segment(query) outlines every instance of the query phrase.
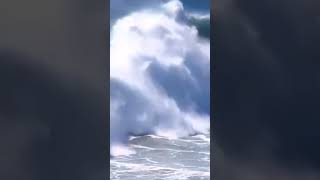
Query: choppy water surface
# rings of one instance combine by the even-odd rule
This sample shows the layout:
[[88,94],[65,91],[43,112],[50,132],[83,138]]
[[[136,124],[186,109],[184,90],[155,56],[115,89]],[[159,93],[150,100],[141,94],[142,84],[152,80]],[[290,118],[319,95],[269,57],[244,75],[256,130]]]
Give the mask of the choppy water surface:
[[132,137],[130,141],[130,146],[135,152],[126,156],[116,156],[110,160],[111,170],[110,168],[111,174],[110,176],[112,180],[168,180],[210,180],[210,142],[209,135],[199,135],[180,139],[168,139],[155,136],[150,136]]

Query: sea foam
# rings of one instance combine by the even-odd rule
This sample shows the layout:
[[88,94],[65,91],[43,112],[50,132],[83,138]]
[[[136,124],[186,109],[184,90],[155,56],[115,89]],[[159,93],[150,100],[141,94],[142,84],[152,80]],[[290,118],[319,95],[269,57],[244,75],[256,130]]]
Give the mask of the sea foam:
[[[113,151],[119,148],[119,144],[125,145],[130,134],[138,135],[145,134],[153,134],[170,138],[177,138],[198,133],[208,133],[210,122],[210,42],[200,38],[196,27],[187,24],[184,19],[185,15],[183,4],[177,0],[173,0],[161,4],[156,8],[141,8],[117,19],[111,28],[110,40],[110,96],[111,140],[112,155],[122,155]],[[126,155],[129,151],[124,151]]]

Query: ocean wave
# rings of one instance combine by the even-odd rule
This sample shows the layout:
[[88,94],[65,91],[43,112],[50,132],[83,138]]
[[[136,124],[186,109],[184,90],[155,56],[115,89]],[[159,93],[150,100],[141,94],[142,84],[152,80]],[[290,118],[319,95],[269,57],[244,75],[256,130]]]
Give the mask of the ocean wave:
[[185,18],[186,16],[182,3],[177,0],[173,0],[160,4],[157,8],[141,8],[119,18],[114,23],[111,28],[110,56],[110,91],[111,145],[111,155],[131,154],[131,150],[124,148],[129,138],[129,134],[152,134],[172,138],[177,138],[199,133],[209,133],[210,119],[210,44],[209,40],[204,40],[199,37],[199,32],[195,26],[188,24]]
[[189,23],[197,28],[198,32],[201,37],[210,39],[210,30],[211,26],[210,21],[210,13],[198,13],[194,12],[192,13],[187,13],[186,15]]

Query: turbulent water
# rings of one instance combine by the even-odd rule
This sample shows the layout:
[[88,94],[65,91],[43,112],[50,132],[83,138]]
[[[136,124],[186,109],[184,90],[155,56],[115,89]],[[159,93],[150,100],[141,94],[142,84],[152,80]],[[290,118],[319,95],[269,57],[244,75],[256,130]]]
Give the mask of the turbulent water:
[[130,147],[137,152],[128,156],[120,156],[111,160],[111,179],[142,180],[162,179],[175,180],[183,179],[196,180],[206,180],[210,178],[209,169],[210,165],[209,142],[208,136],[202,135],[172,140],[155,136],[149,136],[133,137],[130,141]]
[[110,50],[111,54],[110,61],[110,85],[111,147],[110,151],[112,156],[110,160],[111,170],[111,179],[119,179],[123,180],[136,179],[142,180],[147,179],[209,179],[209,166],[210,98],[210,44],[209,40],[210,20],[209,11],[198,11],[177,0],[111,0],[111,35]]

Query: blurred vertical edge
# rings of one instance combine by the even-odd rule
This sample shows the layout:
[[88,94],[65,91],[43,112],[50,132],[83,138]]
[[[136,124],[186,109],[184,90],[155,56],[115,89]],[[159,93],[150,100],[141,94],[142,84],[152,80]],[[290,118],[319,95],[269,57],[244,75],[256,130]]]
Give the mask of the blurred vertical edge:
[[215,159],[214,161],[215,154],[214,135],[214,129],[215,113],[214,109],[215,105],[215,95],[214,76],[215,78],[214,71],[215,67],[214,52],[214,26],[214,11],[213,4],[214,4],[213,0],[211,0],[210,5],[210,53],[210,177],[211,179],[215,179],[214,174],[215,176],[215,172],[214,169],[216,165],[215,164]]
[[320,1],[312,0],[299,1],[283,0],[214,0],[212,5],[214,26],[211,44],[212,51],[211,55],[214,66],[211,70],[213,79],[213,100],[212,104],[214,121],[212,130],[214,144],[212,158],[215,172],[211,173],[212,179],[243,180],[265,180],[269,179],[278,180],[288,179],[293,180],[305,179],[312,180],[320,179],[320,115],[319,111],[320,103],[320,50]]
[[109,164],[109,45],[109,0],[57,0],[53,1],[45,0],[1,0],[0,5],[0,145],[0,179],[7,180],[18,180],[22,179],[31,180],[100,180],[108,178]]

